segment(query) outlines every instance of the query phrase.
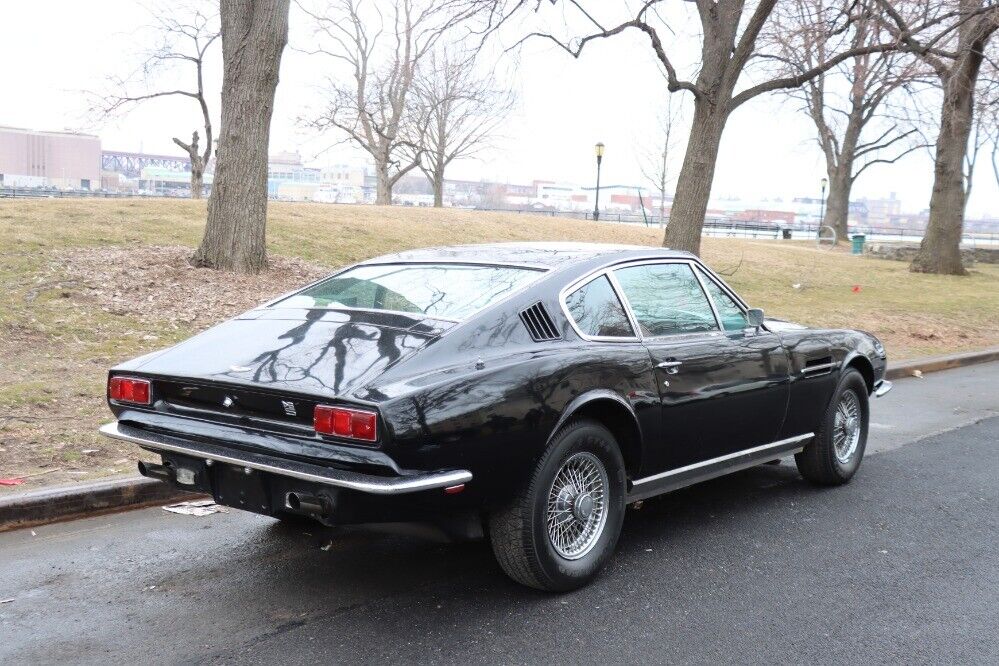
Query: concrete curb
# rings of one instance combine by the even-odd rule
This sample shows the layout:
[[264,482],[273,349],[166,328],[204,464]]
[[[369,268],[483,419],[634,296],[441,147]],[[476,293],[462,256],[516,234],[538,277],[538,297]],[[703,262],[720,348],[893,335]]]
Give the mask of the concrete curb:
[[179,498],[192,498],[193,494],[178,490],[158,480],[137,477],[104,481],[88,484],[43,489],[0,497],[0,532],[64,520],[92,516],[121,510],[164,504]]
[[[194,498],[194,494],[178,490],[161,481],[140,477],[136,477],[82,485],[45,489],[0,497],[0,532],[25,527],[125,510],[165,504],[177,499]],[[912,376],[915,370],[925,373],[999,360],[999,347],[989,349],[889,363],[886,379],[893,380]]]
[[988,349],[901,361],[893,364],[890,360],[886,375],[886,379],[893,380],[913,376],[914,371],[926,373],[967,366],[999,360],[999,346]]

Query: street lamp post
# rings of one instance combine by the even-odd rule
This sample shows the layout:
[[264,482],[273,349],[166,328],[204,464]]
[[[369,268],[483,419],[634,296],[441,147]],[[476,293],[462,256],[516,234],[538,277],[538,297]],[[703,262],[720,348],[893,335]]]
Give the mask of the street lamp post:
[[601,164],[605,146],[602,142],[598,142],[595,146],[596,163],[597,167],[596,189],[594,213],[593,214],[594,220],[599,220],[599,203],[600,181]]
[[821,236],[821,230],[824,225],[825,204],[826,190],[828,183],[828,179],[824,177],[821,180],[821,194],[820,217],[819,229],[818,230],[817,235]]

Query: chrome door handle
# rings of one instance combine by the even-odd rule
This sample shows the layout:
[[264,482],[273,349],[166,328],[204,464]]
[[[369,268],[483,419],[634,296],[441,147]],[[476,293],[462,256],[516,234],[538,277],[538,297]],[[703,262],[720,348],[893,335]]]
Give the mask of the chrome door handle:
[[657,368],[664,369],[667,373],[672,374],[677,373],[679,368],[682,364],[682,361],[671,360],[673,361],[664,361],[657,364]]

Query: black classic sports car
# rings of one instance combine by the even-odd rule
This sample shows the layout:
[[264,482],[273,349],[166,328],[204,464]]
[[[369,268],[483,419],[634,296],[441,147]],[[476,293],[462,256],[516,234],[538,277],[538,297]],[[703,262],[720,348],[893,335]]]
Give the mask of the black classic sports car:
[[218,503],[283,519],[309,517],[330,525],[390,521],[435,521],[464,536],[486,533],[504,571],[520,583],[548,590],[570,590],[591,580],[613,553],[628,503],[792,454],[803,477],[818,484],[844,484],[855,474],[864,454],[869,418],[868,397],[888,392],[885,349],[875,336],[854,330],[818,330],[770,319],[748,305],[694,255],[664,249],[629,246],[537,243],[446,247],[405,252],[366,261],[216,326],[178,345],[116,366],[109,374],[108,401],[117,419],[101,431],[161,455],[162,464],[139,463],[141,473],[192,491],[210,493]]

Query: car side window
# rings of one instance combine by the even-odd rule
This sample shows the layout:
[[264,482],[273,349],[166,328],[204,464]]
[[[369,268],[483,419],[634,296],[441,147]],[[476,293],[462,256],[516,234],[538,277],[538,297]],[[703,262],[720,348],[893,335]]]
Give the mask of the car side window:
[[712,308],[699,282],[687,263],[661,263],[632,266],[616,270],[614,274],[622,289],[645,336],[658,336],[719,330]]
[[577,289],[567,296],[565,302],[570,314],[581,331],[588,336],[615,337],[634,337],[634,333],[623,307],[606,276],[602,275]]
[[698,267],[697,272],[701,275],[708,292],[716,307],[724,330],[729,331],[741,331],[749,325],[747,317],[741,307],[709,276]]

